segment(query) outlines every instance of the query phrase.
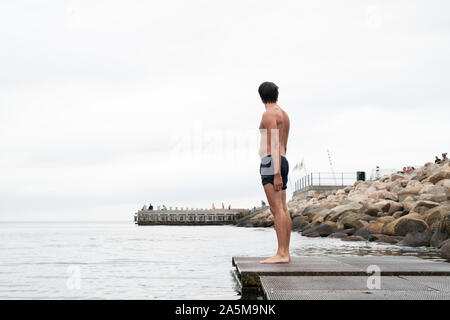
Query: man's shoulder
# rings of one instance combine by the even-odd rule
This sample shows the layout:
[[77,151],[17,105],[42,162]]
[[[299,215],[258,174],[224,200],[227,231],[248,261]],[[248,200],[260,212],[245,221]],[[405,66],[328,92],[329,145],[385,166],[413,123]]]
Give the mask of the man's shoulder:
[[276,112],[275,114],[272,110],[266,110],[262,115],[262,122],[265,123],[273,121],[277,118]]
[[262,116],[263,118],[268,117],[272,117],[277,115],[278,113],[278,111],[276,110],[268,110],[264,111],[264,112]]

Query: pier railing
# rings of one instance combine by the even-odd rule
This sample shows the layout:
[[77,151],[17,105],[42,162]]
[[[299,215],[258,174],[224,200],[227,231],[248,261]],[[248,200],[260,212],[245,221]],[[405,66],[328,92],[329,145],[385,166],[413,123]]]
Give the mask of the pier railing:
[[311,186],[341,186],[352,185],[357,179],[357,174],[354,172],[334,172],[336,173],[328,172],[312,172],[295,181],[295,191]]

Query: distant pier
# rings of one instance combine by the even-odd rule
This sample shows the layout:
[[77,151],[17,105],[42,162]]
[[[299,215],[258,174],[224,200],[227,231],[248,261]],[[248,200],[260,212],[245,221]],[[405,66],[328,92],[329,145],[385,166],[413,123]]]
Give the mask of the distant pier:
[[176,209],[160,210],[140,210],[135,215],[135,223],[139,225],[219,225],[234,224],[239,219],[251,212],[247,209],[217,209],[213,210],[207,209],[190,209],[174,208]]

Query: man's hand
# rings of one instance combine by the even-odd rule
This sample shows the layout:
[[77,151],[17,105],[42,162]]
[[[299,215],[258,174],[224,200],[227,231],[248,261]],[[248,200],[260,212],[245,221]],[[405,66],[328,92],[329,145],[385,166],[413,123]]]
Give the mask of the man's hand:
[[275,191],[280,191],[282,188],[282,178],[280,173],[274,175],[274,187]]

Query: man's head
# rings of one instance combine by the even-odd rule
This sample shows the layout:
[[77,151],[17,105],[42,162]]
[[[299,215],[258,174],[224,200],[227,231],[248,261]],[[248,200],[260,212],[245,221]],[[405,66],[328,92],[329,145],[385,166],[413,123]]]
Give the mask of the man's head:
[[272,82],[263,82],[259,87],[258,91],[262,100],[263,103],[276,103],[278,98],[278,86],[276,85]]

